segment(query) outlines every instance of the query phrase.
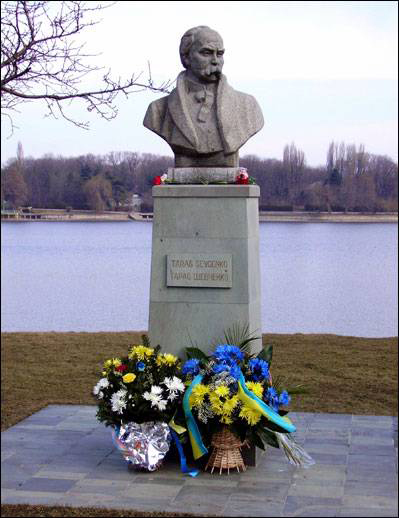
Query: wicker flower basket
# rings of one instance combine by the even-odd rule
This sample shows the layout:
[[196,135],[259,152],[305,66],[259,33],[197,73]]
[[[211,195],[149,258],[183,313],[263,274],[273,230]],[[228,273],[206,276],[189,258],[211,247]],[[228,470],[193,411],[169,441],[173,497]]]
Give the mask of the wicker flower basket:
[[213,450],[206,466],[204,470],[210,470],[212,474],[215,468],[219,470],[220,475],[225,468],[229,474],[230,469],[237,469],[238,472],[247,470],[240,450],[240,449],[244,444],[235,436],[227,426],[225,426],[219,431],[214,433],[212,437],[212,442]]

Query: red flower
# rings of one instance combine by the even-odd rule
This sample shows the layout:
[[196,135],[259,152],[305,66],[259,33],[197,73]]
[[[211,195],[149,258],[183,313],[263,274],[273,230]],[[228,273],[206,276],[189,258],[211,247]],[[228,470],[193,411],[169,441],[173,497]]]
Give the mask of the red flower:
[[243,185],[249,184],[249,178],[243,174],[238,174],[236,180],[236,184],[245,184]]
[[156,176],[153,181],[153,185],[161,185],[162,183],[161,176]]
[[127,366],[122,364],[115,368],[115,370],[119,372],[125,372],[123,371],[127,370]]

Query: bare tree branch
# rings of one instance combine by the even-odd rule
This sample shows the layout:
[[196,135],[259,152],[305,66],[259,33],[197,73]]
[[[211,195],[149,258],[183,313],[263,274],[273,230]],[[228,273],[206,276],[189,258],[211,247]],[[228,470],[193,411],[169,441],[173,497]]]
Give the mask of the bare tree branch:
[[97,113],[100,117],[110,120],[116,117],[117,109],[114,102],[119,93],[127,95],[145,90],[168,93],[174,81],[167,81],[158,85],[154,84],[148,62],[148,81],[139,81],[141,74],[132,74],[130,79],[112,79],[109,71],[104,74],[100,85],[93,90],[81,91],[81,81],[85,77],[103,69],[90,63],[86,59],[96,56],[84,53],[84,45],[74,40],[85,30],[99,23],[91,17],[112,5],[105,5],[79,1],[64,1],[58,2],[17,0],[19,1],[3,1],[1,8],[1,102],[2,116],[6,116],[11,122],[11,130],[15,127],[10,113],[20,104],[31,101],[43,100],[46,104],[51,117],[60,116],[81,128],[88,129],[89,123],[71,119],[66,112],[67,107],[66,102],[75,99],[85,104],[88,111]]

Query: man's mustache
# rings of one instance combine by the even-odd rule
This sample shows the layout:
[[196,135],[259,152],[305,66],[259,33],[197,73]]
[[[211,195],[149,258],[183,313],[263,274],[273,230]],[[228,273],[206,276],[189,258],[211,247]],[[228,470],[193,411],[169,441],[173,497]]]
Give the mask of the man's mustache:
[[220,79],[222,72],[220,68],[208,68],[208,70],[206,72],[208,76],[213,75],[214,75],[219,79]]

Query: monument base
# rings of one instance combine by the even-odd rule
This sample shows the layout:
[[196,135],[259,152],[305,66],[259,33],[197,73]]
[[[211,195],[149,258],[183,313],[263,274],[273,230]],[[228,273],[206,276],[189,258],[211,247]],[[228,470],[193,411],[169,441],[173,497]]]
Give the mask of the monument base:
[[236,178],[239,171],[239,167],[216,167],[212,168],[196,167],[188,167],[186,168],[168,168],[167,172],[168,180],[175,182],[173,183],[188,184],[206,184],[219,182],[230,183],[235,183]]
[[[149,336],[152,346],[161,345],[163,350],[186,359],[184,348],[198,347],[208,354],[217,343],[225,343],[224,331],[238,325],[249,325],[249,330],[261,338],[259,243],[259,224],[258,209],[259,187],[255,185],[165,185],[153,187],[154,207],[149,320]],[[259,352],[262,346],[260,338],[250,343],[253,353]]]

